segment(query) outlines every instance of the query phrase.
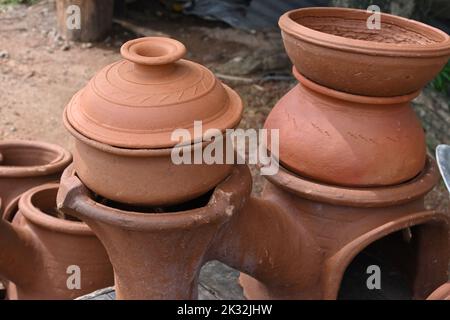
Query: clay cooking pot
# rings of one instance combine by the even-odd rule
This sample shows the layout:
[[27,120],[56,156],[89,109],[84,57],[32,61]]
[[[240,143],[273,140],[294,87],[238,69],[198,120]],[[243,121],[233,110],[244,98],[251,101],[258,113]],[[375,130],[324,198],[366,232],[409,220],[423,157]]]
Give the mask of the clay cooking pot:
[[[184,45],[173,39],[157,37],[149,37],[126,42],[120,50],[125,59],[103,68],[70,102],[64,113],[64,122],[68,130],[76,139],[74,155],[74,164],[77,174],[87,187],[106,198],[120,202],[150,206],[168,205],[194,198],[210,190],[230,174],[233,166],[220,164],[187,164],[175,165],[171,158],[172,149],[181,141],[172,140],[172,132],[177,129],[184,129],[191,135],[181,143],[192,147],[189,152],[205,148],[212,135],[208,129],[217,129],[220,134],[238,125],[242,112],[242,102],[236,93],[216,79],[212,72],[197,63],[181,59],[186,51]],[[202,131],[196,132],[193,125],[195,120],[202,120]]]
[[4,141],[0,142],[0,196],[3,200],[3,209],[6,209],[11,202],[22,193],[31,188],[38,185],[50,182],[57,182],[64,169],[72,162],[72,155],[64,149],[56,145],[42,142],[32,141],[24,141],[12,140],[10,141]]
[[381,14],[381,28],[372,30],[367,28],[367,20],[372,14],[362,10],[339,8],[305,8],[290,11],[281,16],[279,22],[286,50],[292,62],[300,73],[311,80],[329,88],[358,95],[375,96],[398,96],[412,93],[420,89],[436,75],[447,62],[450,55],[450,37],[445,33],[437,29],[419,22],[387,14]]
[[293,69],[294,73],[300,83],[280,99],[267,118],[264,127],[268,129],[279,129],[280,143],[279,155],[280,161],[285,167],[300,175],[331,184],[350,186],[383,186],[397,184],[415,177],[424,167],[426,158],[425,139],[423,130],[417,116],[410,106],[410,102],[419,92],[404,96],[388,98],[358,96],[340,92],[321,86],[305,78]]
[[[4,219],[0,220],[0,277],[8,280],[6,284],[8,299],[73,299],[84,294],[109,286],[113,283],[113,270],[105,250],[100,242],[87,225],[72,217],[64,216],[56,210],[56,197],[59,184],[46,184],[29,190],[11,204],[7,212],[8,216],[14,219],[12,223]],[[67,269],[71,266],[78,266],[80,270],[80,288],[69,288],[67,284],[70,274]]]

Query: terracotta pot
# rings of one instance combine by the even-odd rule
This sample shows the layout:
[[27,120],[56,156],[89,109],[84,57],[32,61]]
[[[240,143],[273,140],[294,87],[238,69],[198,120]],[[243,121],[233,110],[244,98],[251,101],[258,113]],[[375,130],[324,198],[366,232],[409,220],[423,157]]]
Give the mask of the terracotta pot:
[[[74,151],[74,164],[78,176],[88,188],[108,199],[135,205],[156,206],[162,206],[179,203],[195,198],[207,192],[227,177],[232,169],[232,165],[218,164],[187,164],[177,165],[173,163],[171,156],[172,149],[126,149],[114,147],[94,141],[85,137],[72,128],[65,118],[65,126],[76,139]],[[203,143],[198,143],[192,146],[190,153],[193,160],[195,151],[204,147]]]
[[3,200],[3,209],[7,208],[10,202],[25,191],[35,186],[50,182],[57,182],[61,174],[68,164],[72,161],[72,157],[70,153],[64,149],[56,145],[41,142],[29,141],[16,141],[0,141],[0,153],[3,159],[0,163],[0,196]]
[[286,50],[292,62],[300,73],[317,83],[336,90],[359,95],[388,97],[405,95],[417,91],[434,78],[447,62],[450,55],[450,37],[442,31],[419,22],[387,14],[381,14],[381,30],[372,30],[367,28],[367,21],[371,13],[361,10],[338,8],[306,8],[286,12],[279,21]]
[[[0,275],[8,281],[6,286],[8,299],[72,299],[113,284],[113,271],[107,255],[102,245],[88,226],[81,222],[62,219],[56,209],[56,196],[59,184],[46,184],[32,189],[23,194],[21,198],[10,207],[16,207],[13,223],[0,219]],[[73,271],[68,270],[69,266],[78,266],[80,271],[80,288],[69,289],[67,284]]]
[[94,231],[104,245],[114,267],[116,295],[117,299],[197,299],[198,278],[201,266],[207,261],[207,252],[213,239],[220,228],[243,204],[244,195],[250,193],[251,177],[248,170],[245,166],[235,168],[229,178],[217,186],[210,197],[206,199],[205,204],[196,204],[187,210],[173,209],[164,213],[153,214],[116,208],[97,202],[76,176],[72,167],[68,168],[63,175],[57,201],[60,209],[85,221]]
[[[251,198],[245,201],[245,206],[234,214],[216,237],[209,255],[210,259],[217,259],[245,273],[241,275],[240,281],[247,299],[337,299],[344,274],[354,258],[369,246],[374,246],[384,254],[384,260],[408,276],[408,285],[414,299],[424,299],[437,287],[446,281],[450,250],[449,235],[450,219],[446,214],[424,209],[424,197],[440,179],[435,162],[430,159],[422,173],[412,181],[397,186],[373,188],[348,188],[326,185],[301,178],[283,168],[275,176],[265,176],[270,182],[265,185],[261,198]],[[406,242],[401,235],[402,229],[411,232],[412,237]]]
[[279,151],[280,162],[289,169],[303,176],[327,183],[348,186],[378,186],[398,184],[414,177],[424,168],[426,153],[424,132],[416,115],[410,106],[410,100],[417,96],[418,92],[405,96],[387,98],[356,96],[332,90],[319,85],[294,72],[300,83],[285,95],[277,104],[267,118],[264,127],[268,129],[279,129],[280,142]]
[[[184,129],[192,135],[181,143],[192,146],[192,151],[205,148],[213,133],[207,129],[216,129],[223,133],[228,128],[234,128],[239,123],[242,113],[242,102],[236,93],[219,82],[210,70],[193,62],[181,59],[186,49],[180,42],[166,38],[151,37],[138,39],[125,43],[120,50],[125,59],[106,67],[93,78],[86,87],[73,97],[64,114],[64,122],[68,130],[77,139],[74,155],[74,165],[80,179],[93,191],[109,199],[120,202],[152,206],[172,204],[194,198],[210,190],[230,174],[232,166],[209,164],[175,165],[171,158],[172,149],[181,141],[172,140],[172,132],[177,129]],[[194,131],[194,121],[202,121],[202,131]]]
[[443,285],[434,291],[427,299],[428,300],[450,300],[450,282]]

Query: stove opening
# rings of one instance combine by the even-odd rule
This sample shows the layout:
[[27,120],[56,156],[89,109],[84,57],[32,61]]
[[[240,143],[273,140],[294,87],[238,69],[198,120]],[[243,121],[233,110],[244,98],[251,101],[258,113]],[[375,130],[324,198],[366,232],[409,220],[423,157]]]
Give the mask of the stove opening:
[[401,230],[388,235],[372,243],[356,256],[347,267],[344,273],[338,295],[338,299],[343,300],[400,300],[425,299],[434,289],[438,287],[440,282],[445,282],[447,277],[448,245],[447,232],[442,225],[428,223]]

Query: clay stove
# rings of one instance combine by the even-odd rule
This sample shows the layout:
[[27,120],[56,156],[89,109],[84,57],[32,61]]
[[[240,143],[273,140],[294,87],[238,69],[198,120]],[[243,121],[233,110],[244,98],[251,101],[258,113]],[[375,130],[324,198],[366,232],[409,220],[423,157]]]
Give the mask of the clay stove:
[[[251,197],[251,176],[247,167],[242,165],[229,166],[219,171],[221,179],[201,184],[203,177],[216,178],[208,174],[194,175],[189,167],[171,168],[167,163],[167,150],[173,147],[167,139],[168,128],[189,128],[192,113],[201,118],[208,98],[214,91],[219,100],[210,100],[212,116],[203,119],[219,124],[219,130],[235,127],[241,116],[241,106],[234,93],[222,85],[206,70],[180,59],[184,53],[183,46],[173,40],[152,38],[125,44],[122,50],[127,61],[106,68],[84,91],[76,96],[65,112],[65,123],[79,144],[74,165],[66,170],[62,178],[57,202],[60,209],[86,222],[104,244],[113,265],[118,299],[196,299],[200,267],[209,260],[219,260],[241,271],[240,282],[248,299],[337,299],[345,271],[357,255],[367,248],[379,252],[406,276],[406,282],[413,298],[423,299],[446,281],[449,256],[449,216],[424,207],[424,197],[438,182],[439,177],[434,160],[426,156],[423,135],[409,103],[431,74],[415,69],[406,75],[395,69],[394,76],[419,79],[419,83],[405,80],[405,86],[382,87],[371,97],[361,95],[360,86],[348,82],[349,77],[336,77],[338,83],[324,81],[323,70],[309,69],[297,64],[305,55],[301,48],[311,49],[319,60],[317,46],[336,59],[338,67],[353,59],[364,68],[376,50],[387,52],[393,48],[388,42],[376,43],[377,36],[362,40],[352,39],[352,50],[332,44],[343,35],[327,34],[327,16],[338,16],[342,24],[366,21],[368,15],[362,10],[316,9],[288,14],[290,30],[283,29],[287,50],[296,67],[299,91],[292,93],[288,103],[283,98],[266,121],[266,128],[288,129],[280,142],[280,170],[275,176],[269,176],[261,197]],[[401,46],[395,46],[395,55],[407,62],[412,49],[427,64],[439,65],[448,59],[450,44],[448,36],[430,27],[388,15],[388,21],[394,24],[393,33],[400,32],[407,24],[418,33],[416,38],[407,33]],[[133,200],[117,186],[120,180],[102,184],[107,168],[101,168],[98,160],[103,157],[116,165],[113,177],[130,171],[132,178],[125,182],[132,188],[134,181],[151,181],[152,177],[134,170],[129,159],[145,168],[145,161],[153,161],[158,153],[164,158],[154,165],[167,169],[168,180],[176,182],[170,199],[162,199],[160,190],[150,185],[156,191]],[[178,104],[158,90],[160,84],[177,83],[185,73],[194,79],[207,79],[203,93],[187,103],[183,92],[177,96],[185,108],[182,114],[172,114]],[[131,130],[133,124],[146,125],[138,114],[154,114],[159,115],[149,130],[132,131],[135,140],[126,140],[123,132]],[[97,116],[94,102],[113,111],[107,125],[92,120]],[[301,114],[290,113],[290,104],[316,117],[312,123],[300,126]],[[144,89],[158,97],[159,105],[151,105],[151,99],[135,100]],[[131,101],[118,103],[96,94],[98,87],[105,92]],[[188,143],[204,148],[209,140],[204,135]],[[386,149],[396,153],[390,162],[375,162],[371,159],[385,159]],[[301,154],[290,141],[301,141],[307,148]],[[178,194],[184,177],[191,190]],[[154,182],[170,188],[161,177]],[[385,121],[394,115],[396,120],[383,127]],[[310,72],[318,77],[314,82],[307,78]],[[322,158],[320,149],[333,152]],[[91,114],[91,118],[83,118],[82,109]],[[358,172],[352,176],[351,167],[354,163]],[[404,137],[416,136],[418,141],[409,141]],[[287,117],[286,121],[276,122],[277,117]],[[117,84],[118,92],[112,90],[112,83]],[[202,167],[199,172],[214,172]],[[365,117],[364,124],[354,121]],[[338,108],[340,117],[332,116]],[[323,110],[315,109],[320,101]],[[382,39],[396,36],[383,34]],[[390,62],[382,57],[380,64]],[[328,138],[340,142],[330,144]],[[338,170],[350,165],[346,172]],[[87,152],[85,145],[96,152]],[[315,29],[304,34],[305,29]]]

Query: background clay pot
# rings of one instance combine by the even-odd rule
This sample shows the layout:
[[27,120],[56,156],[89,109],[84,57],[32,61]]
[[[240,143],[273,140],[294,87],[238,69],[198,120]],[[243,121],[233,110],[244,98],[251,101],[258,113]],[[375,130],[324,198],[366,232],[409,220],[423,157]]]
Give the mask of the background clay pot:
[[[16,211],[12,224],[3,219],[0,222],[0,275],[7,280],[7,298],[12,299],[72,299],[95,290],[109,286],[113,283],[113,271],[105,250],[100,242],[84,222],[64,220],[56,210],[56,197],[59,184],[47,184],[29,190],[14,204]],[[69,289],[67,285],[69,276],[68,267],[73,265],[78,266],[80,270],[80,289]]]
[[0,153],[3,159],[0,163],[0,196],[3,200],[3,209],[6,209],[11,201],[27,190],[38,185],[50,182],[57,182],[64,169],[72,162],[72,155],[67,151],[59,146],[47,143],[32,141],[0,141]]
[[279,22],[286,51],[298,71],[311,80],[333,89],[358,95],[390,97],[409,94],[420,89],[436,75],[447,62],[450,55],[450,39],[447,34],[437,29],[415,21],[387,14],[381,14],[381,30],[368,30],[366,22],[371,14],[361,10],[338,8],[306,8],[287,12],[280,18]]
[[[219,164],[189,164],[175,165],[171,158],[172,148],[181,142],[172,139],[172,132],[177,129],[183,129],[191,135],[181,143],[192,146],[192,151],[205,148],[213,133],[207,129],[216,129],[216,133],[223,133],[228,128],[237,127],[242,114],[242,102],[235,92],[220,83],[211,71],[196,63],[181,59],[186,51],[184,45],[174,39],[151,37],[129,41],[122,46],[121,53],[125,59],[104,68],[70,102],[64,113],[64,122],[68,130],[77,140],[74,155],[74,166],[79,177],[91,190],[111,200],[138,205],[157,206],[179,203],[206,193],[229,175],[232,166]],[[202,130],[194,130],[194,121],[202,121]]]
[[426,155],[424,132],[417,117],[409,103],[418,93],[407,96],[388,98],[374,98],[352,95],[332,90],[318,85],[294,72],[300,83],[284,96],[273,109],[266,120],[265,129],[279,129],[280,141],[279,159],[284,166],[301,175],[332,184],[350,186],[379,186],[397,184],[413,178],[424,168]]

